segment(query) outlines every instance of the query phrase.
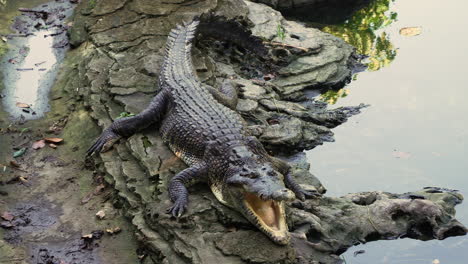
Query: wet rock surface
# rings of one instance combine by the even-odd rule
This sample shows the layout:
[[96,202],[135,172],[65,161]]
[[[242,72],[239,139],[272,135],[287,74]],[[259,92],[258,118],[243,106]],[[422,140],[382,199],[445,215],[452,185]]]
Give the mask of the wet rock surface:
[[[217,15],[233,18],[251,27],[253,33],[263,38],[270,50],[271,67],[257,67],[261,62],[243,49],[221,41],[199,38],[193,52],[195,68],[201,80],[207,84],[217,87],[228,78],[238,87],[240,100],[237,109],[248,124],[250,129],[273,154],[288,154],[287,160],[293,165],[295,178],[306,188],[325,193],[325,187],[309,171],[309,166],[303,154],[293,154],[333,140],[332,128],[344,122],[364,106],[341,108],[329,110],[325,103],[307,98],[306,91],[314,88],[333,87],[345,83],[350,76],[353,49],[338,38],[284,19],[278,12],[264,5],[249,2],[228,0],[218,1],[108,1],[82,1],[78,7],[73,26],[69,33],[76,49],[69,57],[70,63],[58,80],[64,93],[83,103],[100,127],[105,128],[122,113],[139,113],[157,92],[157,74],[162,61],[162,52],[168,33],[175,25],[196,15],[210,11]],[[115,189],[116,195],[112,205],[124,212],[137,231],[137,238],[145,247],[148,256],[143,261],[149,263],[341,263],[338,255],[354,244],[380,239],[393,239],[405,236],[418,239],[442,239],[447,236],[466,234],[466,229],[454,219],[454,208],[463,198],[454,191],[446,190],[436,193],[426,190],[410,194],[400,195],[377,192],[353,194],[339,198],[326,197],[288,204],[288,218],[293,240],[289,246],[276,246],[239,214],[219,203],[205,184],[189,187],[190,201],[188,212],[177,221],[165,213],[170,204],[166,188],[171,177],[186,166],[167,148],[158,135],[156,127],[151,127],[119,143],[113,150],[102,154],[96,165],[105,173],[105,181]],[[88,139],[78,146],[83,152],[91,138],[97,137],[97,132],[84,133],[75,125],[68,132]],[[284,38],[277,35],[278,26],[285,32]],[[418,196],[426,199],[411,199]]]

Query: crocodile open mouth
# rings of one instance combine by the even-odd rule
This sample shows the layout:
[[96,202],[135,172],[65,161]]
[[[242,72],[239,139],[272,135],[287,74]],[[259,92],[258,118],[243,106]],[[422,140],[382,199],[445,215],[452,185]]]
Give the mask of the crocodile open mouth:
[[282,244],[287,244],[289,240],[288,228],[287,228],[285,216],[284,203],[283,201],[269,200],[265,200],[256,195],[252,193],[247,192],[243,194],[245,199],[244,202],[246,207],[250,212],[250,214],[254,219],[260,229],[269,236],[276,242]]

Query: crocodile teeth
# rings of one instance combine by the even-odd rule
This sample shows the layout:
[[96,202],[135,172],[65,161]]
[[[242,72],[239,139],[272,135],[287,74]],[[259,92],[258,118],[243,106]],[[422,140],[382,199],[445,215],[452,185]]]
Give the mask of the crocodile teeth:
[[270,237],[276,242],[282,244],[286,244],[289,239],[289,234],[287,229],[285,216],[284,209],[284,202],[271,200],[266,200],[263,195],[256,195],[252,193],[247,192],[243,194],[245,198],[244,203],[249,217],[247,217],[251,222],[257,225],[257,227]]

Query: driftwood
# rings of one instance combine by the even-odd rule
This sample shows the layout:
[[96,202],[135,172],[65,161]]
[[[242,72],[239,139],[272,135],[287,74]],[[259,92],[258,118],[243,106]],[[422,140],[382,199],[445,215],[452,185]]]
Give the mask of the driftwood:
[[[309,165],[302,154],[291,155],[334,139],[330,129],[343,123],[352,115],[358,113],[363,106],[349,107],[328,110],[325,103],[308,99],[304,90],[316,87],[336,87],[348,81],[353,63],[353,48],[338,38],[284,19],[277,11],[263,5],[240,0],[202,1],[104,0],[94,2],[82,1],[76,13],[74,25],[69,31],[71,44],[78,48],[73,59],[76,66],[67,70],[62,76],[66,91],[83,100],[95,120],[104,128],[122,112],[137,113],[145,107],[157,90],[156,83],[167,33],[178,23],[200,13],[213,12],[214,14],[237,19],[245,25],[250,25],[253,33],[267,41],[285,43],[272,48],[271,57],[276,67],[264,67],[264,62],[232,45],[214,40],[199,39],[193,50],[193,61],[200,80],[216,87],[226,77],[238,84],[240,99],[237,109],[248,123],[251,130],[273,154],[288,154],[296,179],[307,187],[325,193],[325,187],[309,171]],[[289,204],[288,217],[293,239],[289,246],[277,246],[252,226],[238,213],[220,204],[205,185],[197,185],[188,190],[191,194],[188,212],[177,222],[164,212],[170,204],[166,191],[168,179],[186,166],[172,154],[152,127],[127,139],[110,152],[102,154],[101,169],[106,172],[106,179],[116,191],[115,205],[125,213],[138,231],[137,236],[145,247],[149,256],[146,263],[341,263],[337,256],[353,245],[381,239],[411,238],[426,240],[466,234],[466,228],[454,219],[454,206],[462,201],[462,196],[455,191],[433,188],[405,194],[374,192],[351,194],[340,198],[328,197]],[[314,53],[296,53],[292,47],[302,47]],[[279,24],[287,34],[281,39],[276,35]],[[257,81],[262,75],[273,76],[272,81]]]

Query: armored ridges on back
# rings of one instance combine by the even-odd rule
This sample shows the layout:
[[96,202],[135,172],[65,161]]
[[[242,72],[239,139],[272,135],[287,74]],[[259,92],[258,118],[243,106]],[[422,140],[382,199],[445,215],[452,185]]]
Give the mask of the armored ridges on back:
[[[200,21],[195,20],[178,26],[170,32],[167,43],[165,58],[159,77],[160,91],[145,110],[135,116],[116,120],[110,127],[105,130],[95,144],[88,150],[89,154],[106,150],[120,138],[129,136],[153,123],[160,122],[160,131],[163,137],[175,154],[183,160],[189,167],[176,175],[170,182],[168,191],[173,204],[168,212],[178,218],[187,210],[188,200],[187,185],[200,181],[208,182],[218,200],[240,212],[251,222],[278,244],[288,244],[289,238],[284,209],[285,201],[293,199],[295,194],[300,200],[317,194],[304,190],[293,181],[289,165],[283,161],[269,156],[258,140],[245,134],[240,115],[228,107],[234,108],[237,94],[233,86],[227,82],[218,90],[201,84],[194,72],[191,57],[192,42]],[[203,32],[219,35],[221,28],[234,27],[230,34],[226,34],[223,38],[234,38],[238,44],[251,40],[244,48],[250,48],[257,53],[266,52],[260,41],[235,24],[223,24],[219,22],[211,24],[212,28]]]

